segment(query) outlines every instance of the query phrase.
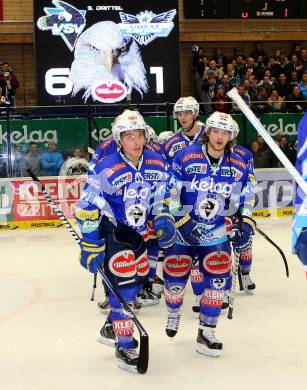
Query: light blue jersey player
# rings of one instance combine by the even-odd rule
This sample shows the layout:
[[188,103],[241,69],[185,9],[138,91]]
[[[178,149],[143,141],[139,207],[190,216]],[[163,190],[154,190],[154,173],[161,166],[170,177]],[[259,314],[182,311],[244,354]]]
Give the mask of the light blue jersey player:
[[234,221],[231,234],[234,248],[239,252],[245,251],[250,248],[254,226],[254,222],[251,217],[254,201],[253,187],[250,181],[248,164],[230,149],[230,142],[234,137],[234,129],[233,120],[230,115],[215,111],[206,121],[206,129],[201,144],[192,145],[177,153],[173,160],[172,167],[173,174],[172,179],[173,185],[171,211],[175,217],[177,230],[177,241],[175,245],[165,251],[165,257],[163,267],[163,273],[165,285],[165,297],[168,313],[166,332],[169,337],[174,337],[177,333],[181,315],[180,310],[183,303],[184,291],[191,269],[193,259],[198,258],[198,269],[203,288],[200,300],[200,307],[199,328],[197,340],[197,352],[211,356],[219,356],[222,349],[222,344],[215,336],[215,330],[221,310],[225,291],[230,274],[231,266],[231,250],[226,229],[226,217],[231,216],[235,211],[241,222]]
[[[295,211],[292,228],[292,243],[293,253],[297,255],[302,263],[307,276],[307,196],[303,194],[301,189],[297,187],[297,192],[295,202]],[[306,111],[298,126],[298,135],[297,154],[296,167],[299,173],[307,183],[307,113]]]

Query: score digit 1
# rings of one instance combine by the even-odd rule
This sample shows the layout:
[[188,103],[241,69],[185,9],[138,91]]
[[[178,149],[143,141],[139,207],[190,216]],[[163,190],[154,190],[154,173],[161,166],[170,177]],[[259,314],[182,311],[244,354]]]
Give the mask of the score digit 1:
[[164,88],[163,71],[163,67],[150,67],[150,74],[155,74],[156,76],[156,93],[164,93]]

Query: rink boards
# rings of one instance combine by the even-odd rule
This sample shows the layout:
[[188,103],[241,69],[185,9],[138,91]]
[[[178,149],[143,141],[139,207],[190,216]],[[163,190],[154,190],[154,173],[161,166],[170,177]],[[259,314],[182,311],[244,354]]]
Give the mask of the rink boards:
[[[0,230],[28,229],[45,228],[59,228],[64,225],[58,218],[56,212],[51,208],[34,182],[28,178],[20,178],[16,179],[0,179]],[[287,217],[292,216],[294,211],[295,183],[286,170],[281,168],[267,169],[256,170],[256,178],[255,193],[256,197],[255,208],[253,215],[255,218],[260,217]],[[78,177],[46,177],[41,179],[47,191],[61,209],[65,216],[72,222],[77,202],[81,195],[86,176]]]

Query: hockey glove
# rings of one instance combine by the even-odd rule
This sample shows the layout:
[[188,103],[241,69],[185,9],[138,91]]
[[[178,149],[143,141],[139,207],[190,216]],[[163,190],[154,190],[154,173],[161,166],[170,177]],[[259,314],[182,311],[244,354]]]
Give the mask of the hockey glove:
[[203,237],[202,228],[198,226],[198,224],[188,213],[187,215],[178,221],[177,220],[176,225],[179,241],[180,241],[185,244],[193,246],[199,245],[199,243],[203,241],[202,239]]
[[294,249],[296,253],[303,265],[307,266],[307,228],[303,228],[302,231],[301,231]]
[[250,248],[252,243],[252,235],[254,235],[254,230],[256,226],[256,222],[251,218],[246,216],[242,216],[242,222],[238,221],[234,222],[230,232],[229,239],[232,243],[234,250],[238,252],[243,252]]
[[101,267],[104,261],[105,253],[105,239],[99,240],[81,239],[79,244],[81,249],[80,262],[82,266],[92,273],[96,273],[98,270],[98,266]]
[[153,228],[156,234],[157,240],[158,238],[159,246],[162,248],[169,248],[175,243],[176,237],[175,219],[174,218],[171,214],[167,213],[161,213],[160,215],[156,216],[153,222]]

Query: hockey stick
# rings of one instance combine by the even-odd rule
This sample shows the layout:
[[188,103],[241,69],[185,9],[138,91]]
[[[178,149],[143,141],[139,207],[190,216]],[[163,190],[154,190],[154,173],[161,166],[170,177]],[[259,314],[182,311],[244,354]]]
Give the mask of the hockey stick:
[[237,88],[232,88],[227,94],[238,106],[250,122],[262,137],[265,141],[272,151],[294,179],[303,192],[306,197],[307,195],[307,183],[302,177],[286,156],[275,142],[270,135],[265,129],[258,118],[256,116],[251,110],[248,105],[244,102],[242,98],[239,94]]
[[[140,336],[140,342],[139,357],[137,367],[137,371],[141,374],[145,374],[148,368],[149,354],[149,339],[148,334],[142,325],[139,321],[130,307],[127,303],[114,285],[110,281],[101,267],[98,267],[98,271],[103,281],[109,289],[123,306],[124,309],[129,315],[135,324],[139,332]],[[55,203],[53,199],[46,190],[44,186],[37,176],[33,173],[31,169],[27,170],[33,181],[39,184],[41,188],[42,193],[52,209],[55,211],[60,219],[65,225],[73,237],[76,241],[80,242],[80,238],[63,213],[60,209]]]
[[233,317],[233,309],[235,293],[236,289],[236,285],[237,277],[239,269],[239,259],[240,257],[238,252],[233,249],[234,259],[234,260],[232,268],[232,286],[229,293],[229,305],[227,318],[230,319],[234,318]]
[[278,250],[281,255],[282,258],[284,263],[287,277],[289,277],[289,269],[287,260],[284,253],[280,247],[276,244],[275,244],[273,240],[268,237],[265,233],[256,226],[255,230],[264,238]]

